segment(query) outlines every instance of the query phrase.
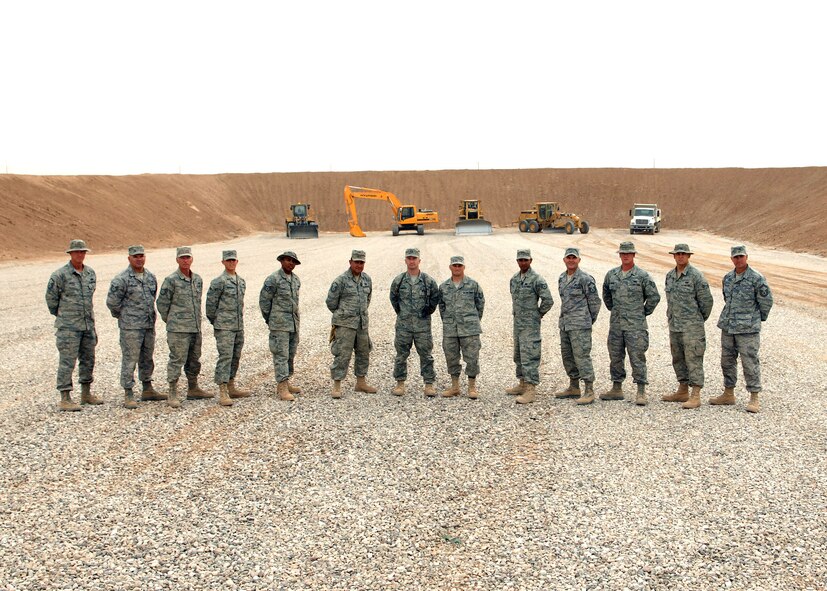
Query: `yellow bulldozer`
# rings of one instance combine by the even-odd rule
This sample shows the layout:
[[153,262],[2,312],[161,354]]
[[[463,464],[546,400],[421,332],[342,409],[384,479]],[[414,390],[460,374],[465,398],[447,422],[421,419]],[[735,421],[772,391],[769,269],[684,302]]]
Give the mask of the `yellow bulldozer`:
[[318,223],[310,214],[310,204],[298,203],[296,204],[291,204],[285,220],[286,230],[286,237],[293,239],[299,239],[318,238]]
[[536,233],[548,229],[563,229],[567,234],[571,234],[578,230],[583,234],[588,233],[590,227],[588,222],[575,214],[560,211],[559,202],[536,202],[532,209],[521,211],[517,222],[520,232],[529,232]]
[[492,224],[484,219],[480,200],[462,200],[460,204],[458,212],[458,220],[455,225],[455,235],[488,235],[493,233]]

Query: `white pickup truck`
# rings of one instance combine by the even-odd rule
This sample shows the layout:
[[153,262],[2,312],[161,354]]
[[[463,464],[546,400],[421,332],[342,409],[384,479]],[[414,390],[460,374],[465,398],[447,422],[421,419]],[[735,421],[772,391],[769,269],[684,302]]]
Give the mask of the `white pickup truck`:
[[631,218],[629,228],[630,234],[641,233],[647,233],[654,234],[660,232],[661,224],[661,211],[656,204],[648,204],[636,203],[629,212]]

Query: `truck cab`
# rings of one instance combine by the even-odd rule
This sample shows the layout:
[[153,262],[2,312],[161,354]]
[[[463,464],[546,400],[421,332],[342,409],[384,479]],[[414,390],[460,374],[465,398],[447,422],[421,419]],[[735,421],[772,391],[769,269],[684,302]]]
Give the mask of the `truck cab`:
[[641,233],[645,233],[654,234],[660,232],[661,224],[661,211],[656,204],[636,203],[629,212],[630,218],[630,224],[629,228],[630,234]]

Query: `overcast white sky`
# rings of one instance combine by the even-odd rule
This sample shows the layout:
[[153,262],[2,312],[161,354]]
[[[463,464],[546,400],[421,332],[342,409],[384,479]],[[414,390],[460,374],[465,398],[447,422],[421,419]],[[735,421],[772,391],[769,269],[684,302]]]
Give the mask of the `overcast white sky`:
[[0,172],[36,174],[120,174],[570,167],[773,167],[827,165],[826,2],[667,1],[651,2],[392,1],[284,2],[99,1],[43,2],[22,0],[0,3],[0,118]]

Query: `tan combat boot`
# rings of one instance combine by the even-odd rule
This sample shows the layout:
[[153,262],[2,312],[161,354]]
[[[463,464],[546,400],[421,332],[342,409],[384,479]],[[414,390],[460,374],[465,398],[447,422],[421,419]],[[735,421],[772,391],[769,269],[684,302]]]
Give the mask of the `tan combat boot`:
[[478,399],[479,395],[476,386],[476,378],[468,377],[468,384],[467,388],[468,394],[468,398],[474,400]]
[[396,396],[403,396],[405,392],[405,380],[398,380],[395,387],[392,389],[391,393]]
[[178,380],[174,380],[176,381],[169,382],[169,390],[168,397],[167,401],[169,406],[173,408],[181,408],[181,402],[178,396],[177,389],[178,384]]
[[442,392],[442,396],[447,398],[457,396],[460,394],[459,376],[451,376],[452,386]]
[[759,396],[759,392],[751,392],[750,395],[750,400],[746,407],[746,411],[752,413],[757,413],[760,411]]
[[671,394],[666,395],[662,396],[662,401],[669,402],[686,402],[690,399],[689,393],[689,389],[688,384],[684,383],[679,383],[677,390]]
[[612,388],[605,392],[600,394],[599,398],[602,400],[624,400],[624,394],[622,390],[622,386],[621,382],[613,382]]
[[357,376],[357,381],[353,391],[359,392],[370,393],[376,393],[377,389],[371,385],[367,383],[365,376]]
[[218,404],[222,406],[232,406],[234,403],[229,393],[228,384],[219,384],[219,393]]
[[154,388],[151,381],[143,381],[142,386],[141,401],[161,401],[167,399],[167,395],[157,391]]
[[191,400],[196,399],[206,399],[214,397],[214,394],[208,392],[200,388],[198,384],[198,378],[189,378],[188,376],[187,380],[188,382],[187,399]]
[[67,390],[67,391],[60,391],[61,399],[59,406],[60,411],[80,411],[81,409],[80,404],[73,402],[71,396],[71,391]]
[[426,383],[424,389],[424,393],[426,397],[434,397],[436,396],[436,392],[432,383]]
[[701,400],[700,395],[701,387],[697,386],[692,386],[692,391],[688,398],[682,405],[682,409],[695,409],[701,406]]
[[235,383],[235,379],[230,379],[227,384],[227,388],[230,398],[243,398],[250,397],[251,391],[238,389]]
[[578,397],[581,395],[581,391],[579,387],[579,379],[570,378],[570,383],[567,389],[559,392],[555,393],[555,398],[567,398]]
[[135,409],[139,407],[135,399],[134,394],[132,388],[126,388],[125,393],[124,408],[131,409]]
[[635,398],[634,403],[639,406],[644,406],[648,404],[648,401],[645,389],[645,384],[637,383],[637,392]]
[[334,380],[334,383],[332,393],[332,398],[337,399],[338,399],[342,398],[341,385],[341,380]]
[[103,400],[95,396],[91,393],[91,383],[85,383],[81,385],[81,404],[98,405],[103,404]]
[[292,394],[298,394],[302,391],[300,387],[292,385],[289,380],[290,379],[288,376],[287,385],[288,391]]
[[595,396],[592,382],[584,382],[585,388],[583,394],[575,401],[577,405],[585,405],[592,404],[595,400]]
[[709,399],[709,404],[714,405],[732,405],[736,404],[736,399],[734,393],[734,388],[729,388],[725,387],[724,392],[720,396]]
[[290,393],[288,386],[288,380],[281,381],[277,385],[277,393],[281,401],[294,401],[295,397]]
[[519,383],[510,388],[505,389],[506,394],[513,395],[520,395],[524,393],[526,386],[524,379],[520,378]]
[[533,384],[525,383],[524,393],[516,398],[516,404],[529,404],[534,402],[536,398],[536,386]]

